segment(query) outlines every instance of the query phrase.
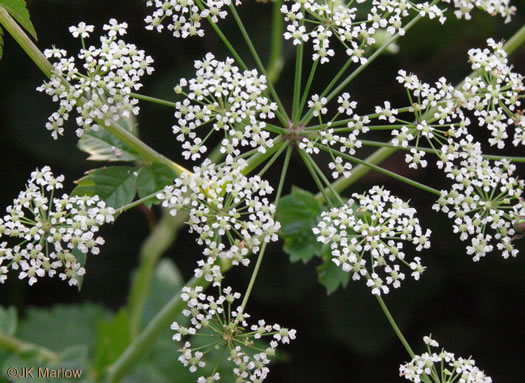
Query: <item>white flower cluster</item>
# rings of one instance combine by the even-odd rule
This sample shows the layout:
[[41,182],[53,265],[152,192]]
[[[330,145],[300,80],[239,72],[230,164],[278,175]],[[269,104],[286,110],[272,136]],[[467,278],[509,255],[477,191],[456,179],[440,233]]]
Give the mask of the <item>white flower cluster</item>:
[[[240,306],[233,306],[236,300],[241,299],[241,294],[233,291],[229,286],[220,290],[219,297],[204,294],[202,287],[191,288],[184,287],[181,296],[182,300],[187,302],[187,308],[182,312],[185,316],[190,318],[190,327],[184,327],[175,322],[171,325],[171,329],[176,331],[173,339],[184,344],[179,350],[181,354],[178,359],[182,363],[192,372],[205,367],[204,355],[213,350],[219,350],[221,356],[225,356],[232,365],[234,374],[238,378],[234,381],[238,383],[249,382],[261,382],[265,380],[269,372],[268,364],[274,355],[279,342],[285,345],[296,338],[296,330],[284,328],[277,324],[271,325],[262,320],[250,326],[247,321],[251,316],[244,312]],[[187,337],[198,334],[207,340],[206,344],[193,348]],[[202,376],[198,378],[197,383],[207,383],[221,380],[219,373],[214,372],[208,377]],[[271,337],[269,344],[264,345],[261,340],[264,337]]]
[[[113,121],[117,121],[122,117],[128,117],[132,114],[137,115],[139,111],[138,100],[131,97],[130,93],[138,89],[142,86],[140,82],[141,76],[153,73],[152,58],[133,44],[126,43],[117,37],[126,34],[127,23],[119,23],[114,19],[110,19],[109,24],[102,26],[107,33],[100,37],[100,47],[91,46],[81,49],[77,57],[83,62],[82,66],[84,73],[78,68],[74,57],[68,57],[65,50],[55,48],[44,50],[46,58],[59,60],[53,64],[53,73],[49,81],[40,86],[37,90],[52,96],[54,102],[59,102],[59,109],[50,116],[46,128],[50,130],[54,139],[63,134],[63,127],[64,121],[68,120],[71,112],[76,109],[78,116],[75,121],[79,127],[76,132],[79,137],[91,129],[98,130],[97,122],[108,125]],[[94,30],[93,26],[81,23],[76,27],[71,27],[70,31],[75,38],[79,37],[83,40]]]
[[477,118],[479,126],[486,126],[492,136],[489,140],[490,145],[495,145],[500,149],[504,148],[505,140],[509,137],[508,130],[514,127],[513,145],[525,145],[525,116],[520,108],[522,99],[525,95],[525,83],[523,75],[513,72],[513,68],[508,62],[507,55],[501,42],[497,43],[492,39],[487,39],[488,48],[482,49],[471,49],[468,53],[475,75],[467,77],[461,89],[461,95],[457,103],[462,107],[472,111]]
[[[146,26],[146,30],[155,30],[160,33],[164,28],[163,22],[168,18],[167,28],[172,32],[174,37],[179,38],[186,38],[190,36],[204,36],[204,31],[202,28],[202,20],[208,18],[211,22],[216,23],[227,16],[228,12],[224,9],[232,4],[231,0],[209,0],[205,1],[191,0],[147,0],[146,6],[155,8],[154,12],[145,18]],[[235,4],[240,6],[240,1],[236,0]]]
[[[204,59],[195,61],[196,76],[188,81],[183,78],[175,89],[177,93],[183,93],[187,97],[181,102],[177,102],[175,116],[177,120],[177,125],[173,126],[173,131],[179,141],[183,142],[184,154],[186,159],[196,160],[207,150],[205,144],[206,140],[214,130],[223,130],[225,138],[222,143],[222,152],[227,153],[230,160],[240,154],[239,146],[250,146],[264,153],[266,149],[274,145],[269,133],[265,130],[266,124],[262,120],[274,118],[277,105],[262,94],[267,87],[265,76],[259,76],[256,70],[241,72],[237,66],[233,65],[234,59],[228,58],[224,61],[219,61],[209,52]],[[195,129],[209,124],[209,132],[204,140],[197,136]],[[183,92],[187,86],[189,93]]]
[[[323,123],[322,116],[328,114],[328,108],[326,107],[327,99],[316,94],[314,94],[308,102],[308,107],[312,112],[313,116],[318,117],[320,124],[318,127],[309,127],[300,132],[299,148],[309,154],[319,154],[320,148],[329,152],[331,159],[328,165],[334,179],[341,177],[350,177],[352,166],[350,162],[345,161],[341,155],[347,154],[354,155],[357,149],[361,147],[362,143],[358,138],[358,134],[368,132],[368,125],[369,121],[368,117],[362,117],[354,113],[358,102],[351,100],[351,95],[345,92],[339,96],[337,100],[338,106],[337,112],[329,122]],[[338,121],[336,127],[334,122],[341,115],[345,117],[344,126]]]
[[431,348],[436,348],[440,345],[429,336],[424,336],[424,341],[427,346],[428,351],[421,355],[417,355],[409,362],[400,366],[400,375],[409,381],[416,383],[425,382],[429,381],[443,383],[455,382],[462,383],[492,383],[492,379],[488,376],[475,365],[475,361],[471,358],[465,359],[461,357],[457,357],[452,353],[442,350],[438,353],[432,352]]
[[263,243],[278,240],[277,233],[281,225],[273,219],[275,208],[266,198],[273,190],[269,183],[257,176],[247,177],[240,172],[246,163],[240,161],[237,168],[229,165],[217,167],[207,159],[200,167],[194,167],[194,173],[184,173],[176,179],[174,186],[168,186],[156,196],[173,215],[182,210],[189,212],[189,222],[190,230],[198,235],[197,242],[205,247],[204,254],[207,258],[198,262],[197,277],[204,275],[207,280],[219,283],[222,279],[220,268],[215,262],[219,259],[228,259],[235,265],[241,264],[248,265],[250,253],[257,253]]
[[[411,10],[430,18],[438,18],[442,23],[445,19],[442,9],[427,2],[416,4],[407,0],[373,0],[371,9],[364,19],[357,19],[359,13],[356,7],[350,7],[341,2],[329,1],[305,0],[303,1],[290,1],[291,5],[283,5],[280,9],[288,23],[284,38],[293,40],[294,45],[302,44],[311,40],[313,45],[313,60],[319,60],[321,64],[328,62],[335,52],[330,45],[332,40],[339,40],[346,50],[347,54],[353,62],[360,64],[366,63],[365,50],[375,43],[374,35],[381,29],[393,35],[397,33],[404,35],[403,19],[409,15]],[[307,30],[306,25],[314,25],[313,30]],[[366,0],[358,0],[357,3],[362,3]]]
[[100,225],[114,221],[114,209],[106,206],[104,201],[100,200],[98,196],[88,197],[69,196],[65,194],[59,198],[55,197],[55,192],[62,188],[63,176],[54,177],[48,166],[33,171],[26,187],[6,210],[7,214],[0,220],[0,240],[6,238],[11,241],[19,242],[10,248],[7,241],[0,242],[0,266],[5,261],[8,265],[0,267],[0,284],[5,280],[8,268],[19,271],[19,279],[28,278],[29,285],[33,285],[38,279],[47,275],[52,277],[59,272],[58,276],[64,280],[68,280],[69,285],[76,285],[80,276],[84,275],[85,270],[73,253],[74,248],[85,254],[98,254],[100,245],[104,244],[103,238],[96,235]]
[[462,241],[470,240],[470,246],[467,246],[467,253],[473,256],[473,260],[477,261],[488,253],[494,250],[493,241],[504,258],[515,257],[518,253],[518,249],[514,247],[512,240],[516,233],[513,223],[521,216],[525,215],[525,201],[520,198],[524,188],[524,182],[513,175],[517,167],[506,160],[491,162],[481,156],[479,145],[474,145],[473,150],[460,156],[456,166],[449,164],[445,169],[447,176],[455,182],[449,191],[442,190],[440,198],[432,208],[447,213],[449,218],[454,220],[453,227],[455,232],[459,234]]
[[502,49],[502,43],[497,43],[492,39],[487,39],[488,49],[470,49],[469,60],[474,71],[473,75],[467,77],[460,88],[456,89],[442,77],[433,86],[419,80],[417,76],[400,69],[397,80],[409,91],[410,107],[403,109],[412,113],[414,122],[410,124],[406,123],[407,118],[398,117],[399,109],[391,107],[388,101],[382,106],[376,106],[376,115],[370,118],[399,124],[392,125],[393,145],[406,148],[413,142],[415,146],[410,148],[410,152],[405,155],[410,168],[426,167],[425,151],[421,149],[421,142],[427,142],[429,149],[439,156],[438,167],[442,167],[457,158],[458,152],[463,151],[465,144],[473,143],[473,137],[467,133],[472,122],[468,116],[472,114],[477,118],[479,126],[486,126],[492,136],[488,142],[502,150],[505,146],[505,141],[509,136],[508,130],[514,128],[513,145],[525,144],[525,118],[519,108],[525,87],[523,76],[512,71],[512,67],[508,64],[506,52]]
[[463,18],[467,20],[471,19],[470,13],[474,8],[478,8],[493,16],[498,15],[505,18],[505,22],[509,22],[516,11],[516,7],[512,6],[509,0],[444,0],[442,1],[453,5],[455,9],[454,14],[459,19]]
[[398,109],[391,108],[389,101],[385,102],[385,107],[376,106],[377,120],[387,120],[391,123],[402,122],[400,127],[393,127],[392,133],[393,137],[392,142],[395,146],[406,148],[411,143],[415,141],[415,145],[405,157],[406,161],[411,168],[426,167],[425,152],[418,147],[422,142],[426,142],[430,148],[434,148],[436,154],[440,155],[439,148],[448,147],[457,149],[457,140],[467,135],[467,128],[472,121],[464,114],[462,109],[457,105],[456,98],[458,93],[450,83],[443,77],[436,82],[434,86],[419,80],[415,74],[408,74],[402,69],[398,73],[397,79],[409,92],[411,105],[407,110],[414,115],[414,123],[410,125],[406,124],[406,118],[398,118]]
[[332,261],[344,271],[352,273],[352,280],[365,279],[367,284],[372,290],[372,294],[379,295],[389,293],[389,286],[396,288],[400,287],[401,281],[405,279],[405,275],[401,270],[401,266],[409,267],[413,278],[418,280],[424,269],[418,256],[411,262],[406,261],[403,249],[403,241],[413,242],[417,251],[430,247],[430,230],[424,231],[415,217],[416,210],[400,199],[382,188],[375,186],[363,195],[355,193],[351,196],[357,200],[351,199],[343,206],[322,213],[320,222],[313,230],[319,242],[330,245]]

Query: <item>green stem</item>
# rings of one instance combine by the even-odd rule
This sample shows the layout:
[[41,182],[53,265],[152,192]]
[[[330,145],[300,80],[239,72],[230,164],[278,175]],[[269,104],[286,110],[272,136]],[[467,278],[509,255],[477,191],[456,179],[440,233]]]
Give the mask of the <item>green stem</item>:
[[[397,146],[390,143],[378,141],[366,140],[360,140],[363,145],[375,147],[381,147],[394,148],[398,150],[403,150],[408,151],[411,149],[415,149],[431,154],[436,154],[436,150],[432,148],[417,146],[419,147],[409,145],[402,147]],[[511,162],[516,162],[520,163],[525,162],[525,157],[515,156],[502,156],[498,155],[482,154],[481,156],[486,159],[493,160],[501,160],[505,159]]]
[[310,89],[319,61],[319,59],[313,62],[307,82],[307,83],[304,90],[303,91],[303,95],[300,103],[299,110],[297,116],[297,120],[301,115],[302,113],[307,100]]
[[267,67],[267,78],[270,83],[275,84],[280,76],[284,63],[282,50],[283,46],[282,40],[283,26],[283,18],[280,10],[283,0],[277,0],[273,2],[272,17],[272,25],[271,42],[270,55]]
[[266,149],[265,153],[259,152],[249,158],[248,162],[248,166],[242,170],[242,173],[246,175],[252,172],[258,166],[263,162],[270,157],[284,144],[282,136],[278,136],[273,142],[273,147]]
[[130,95],[132,97],[141,100],[157,104],[174,108],[176,107],[176,103],[162,99],[157,98],[136,93],[131,92]]
[[524,25],[504,44],[503,48],[509,55],[515,51],[520,46],[525,43],[525,25]]
[[[189,171],[182,166],[170,160],[166,157],[159,153],[128,131],[113,121],[107,126],[103,121],[95,119],[95,122],[133,149],[147,162],[154,163],[163,163],[172,169],[178,174]],[[25,33],[4,9],[0,7],[0,22],[41,70],[49,79],[53,72],[53,66]],[[84,98],[76,102],[81,106],[87,101]],[[72,86],[64,80],[66,86]]]
[[[211,19],[211,17],[207,17],[208,21],[216,33],[227,48],[233,56],[236,62],[240,65],[243,70],[247,70],[248,68],[235,49],[223,33],[216,23],[214,23]],[[201,5],[199,1],[198,3],[202,10],[204,9],[202,5]]]
[[[15,337],[0,332],[0,347],[12,352],[19,354],[29,354],[27,353],[35,354],[36,358],[48,363],[55,364],[59,362],[61,358],[59,354],[52,351],[44,347],[37,345],[25,342]],[[0,13],[4,9],[0,8]]]
[[304,48],[303,44],[299,44],[296,49],[296,61],[294,82],[293,91],[292,116],[294,122],[298,121],[299,117],[300,117],[299,112],[300,103],[301,97],[301,90],[302,70],[303,56]]
[[[363,166],[373,170],[391,177],[402,182],[404,182],[410,185],[438,196],[440,196],[440,191],[429,186],[420,183],[391,171],[387,170],[376,165],[372,162],[368,162],[368,157],[366,160],[362,160],[356,157],[334,150],[322,145],[318,145],[319,148],[325,151],[331,151],[335,153],[339,156],[349,161],[357,163]],[[334,195],[335,193],[345,189],[346,182],[340,182],[338,181],[331,185],[332,187],[329,191]],[[323,197],[319,195],[315,197],[321,202],[323,202]],[[345,181],[352,178],[354,170],[353,169],[349,178],[340,181]]]
[[[242,311],[244,311],[252,290],[259,271],[266,248],[267,242],[264,242],[259,253],[255,266],[241,305]],[[274,204],[276,206],[278,205],[282,192],[284,186],[284,182],[286,178],[286,174],[288,169],[293,148],[289,144],[286,152],[283,166],[279,183]]]
[[414,358],[415,355],[413,351],[408,343],[406,339],[397,325],[394,319],[388,309],[386,305],[381,296],[376,295],[377,300],[394,331],[401,342],[405,348],[411,358]]
[[0,6],[0,23],[17,42],[31,59],[49,79],[53,71],[53,66],[46,58],[27,35],[5,9]]
[[[256,63],[258,69],[267,79],[268,77],[266,71],[250,38],[233,4],[229,7],[235,20],[252,55]],[[289,118],[283,105],[273,86],[272,82],[268,81],[268,87],[273,97],[279,108],[280,114],[281,114],[280,118],[282,125],[286,125]]]
[[[181,298],[179,293],[164,306],[148,324],[145,328],[132,342],[116,361],[107,368],[106,375],[108,383],[115,383],[134,367],[137,363],[151,347],[163,331],[168,328],[172,322],[182,311],[186,307],[186,303]],[[190,288],[194,288],[198,286],[207,287],[210,283],[205,280],[204,277],[198,278],[193,277],[185,286]]]
[[141,323],[143,310],[149,291],[153,273],[159,258],[169,247],[174,241],[178,231],[184,224],[188,216],[186,212],[180,212],[174,217],[164,210],[163,218],[157,224],[153,230],[143,243],[140,252],[140,263],[132,283],[128,300],[128,305],[130,325],[129,324],[131,339],[136,338],[141,328]]

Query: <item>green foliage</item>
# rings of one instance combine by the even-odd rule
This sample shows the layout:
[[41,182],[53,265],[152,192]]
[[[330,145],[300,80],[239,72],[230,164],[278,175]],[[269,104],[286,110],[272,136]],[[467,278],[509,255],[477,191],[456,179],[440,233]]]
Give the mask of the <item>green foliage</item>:
[[[139,197],[142,198],[152,194],[164,188],[165,186],[173,184],[173,180],[178,176],[172,169],[165,165],[160,163],[156,163],[150,166],[145,166],[141,168],[137,176],[136,182],[136,186]],[[145,203],[149,207],[154,203],[159,201],[155,199]]]
[[[124,162],[131,162],[137,160],[137,154],[134,150],[103,128],[99,128],[97,131],[91,130],[83,135],[78,142],[78,148],[83,151],[89,154],[88,160],[97,161]],[[135,124],[133,120],[129,118],[122,118],[116,123],[120,126],[130,132],[135,133]]]
[[16,333],[17,323],[17,315],[16,310],[13,306],[6,309],[0,306],[0,332],[4,333],[4,334],[12,336]]
[[126,309],[121,309],[112,319],[100,321],[97,326],[96,347],[96,354],[94,366],[97,373],[101,372],[103,368],[114,362],[130,343],[129,318]]
[[113,166],[91,170],[88,174],[77,181],[77,187],[73,190],[72,195],[86,195],[90,196],[97,195],[106,202],[107,205],[115,208],[119,208],[132,202],[136,193],[136,186],[137,168],[125,166]]
[[276,214],[276,218],[281,224],[280,234],[284,241],[284,250],[290,257],[290,262],[296,262],[300,260],[306,263],[311,260],[314,256],[319,255],[322,246],[316,239],[311,229],[317,224],[321,210],[321,206],[313,194],[297,187],[293,187],[291,194],[283,197],[279,202]]
[[[23,0],[0,0],[0,7],[3,8],[14,18],[37,40],[37,35],[33,25],[30,19],[30,16],[26,6],[26,2]],[[3,55],[3,43],[2,28],[0,28],[0,60]]]
[[318,280],[320,284],[326,288],[327,294],[330,294],[337,290],[340,287],[346,287],[350,279],[350,273],[344,271],[334,263],[331,259],[331,248],[327,245],[323,247],[322,253],[323,263],[317,267],[318,276]]
[[57,305],[50,309],[36,308],[31,308],[26,311],[24,319],[20,321],[16,335],[19,338],[25,341],[43,346],[57,352],[64,350],[69,347],[79,345],[84,345],[88,349],[90,354],[94,354],[95,342],[95,335],[98,322],[106,319],[110,316],[107,311],[98,305],[85,303],[80,305]]

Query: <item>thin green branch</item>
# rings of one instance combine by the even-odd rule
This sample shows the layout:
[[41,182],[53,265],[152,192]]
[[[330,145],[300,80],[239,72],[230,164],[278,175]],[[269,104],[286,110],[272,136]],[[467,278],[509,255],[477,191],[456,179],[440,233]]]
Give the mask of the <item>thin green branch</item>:
[[[59,354],[52,351],[44,347],[30,343],[25,342],[15,337],[0,332],[0,347],[14,353],[21,354],[34,353],[37,358],[43,361],[48,363],[55,364],[59,362],[61,358]],[[4,9],[0,8],[0,12]]]
[[284,65],[283,52],[283,40],[282,36],[283,30],[283,18],[280,9],[284,0],[274,0],[272,7],[272,27],[271,40],[270,55],[266,70],[268,81],[273,84],[276,83],[280,75]]
[[[268,77],[266,71],[250,38],[236,10],[235,6],[232,3],[229,7],[235,20],[252,55],[256,63],[258,69],[267,79]],[[282,125],[286,125],[289,118],[283,105],[280,99],[273,86],[272,82],[268,81],[268,87],[272,96],[274,100],[277,104],[281,115],[280,118]]]
[[397,325],[395,321],[381,296],[376,295],[377,300],[386,317],[394,331],[405,348],[411,358],[414,358],[415,355],[412,349],[408,343],[406,339]]
[[140,94],[132,92],[130,95],[132,97],[141,100],[173,108],[175,108],[177,103],[166,100],[153,97]]
[[[259,271],[266,248],[267,242],[264,242],[259,253],[249,284],[245,293],[243,299],[241,306],[243,313],[249,298],[252,290]],[[276,206],[278,205],[283,189],[287,171],[289,166],[291,155],[293,150],[292,146],[288,145],[286,153],[279,183],[274,204]]]
[[130,333],[131,339],[136,338],[142,326],[141,322],[146,299],[149,293],[151,281],[155,266],[162,255],[174,241],[180,228],[184,225],[188,217],[187,213],[180,211],[174,218],[168,211],[164,210],[162,219],[158,222],[153,230],[143,243],[140,252],[140,263],[130,289],[128,304],[130,326]]
[[[179,293],[167,303],[147,325],[143,331],[138,335],[114,363],[109,366],[106,371],[106,378],[109,383],[116,383],[128,372],[129,372],[151,347],[160,335],[162,331],[169,327],[172,322],[182,311],[187,304],[181,298]],[[199,278],[193,277],[185,286],[190,288],[194,288],[198,286],[206,287],[211,283],[206,281],[204,277]]]

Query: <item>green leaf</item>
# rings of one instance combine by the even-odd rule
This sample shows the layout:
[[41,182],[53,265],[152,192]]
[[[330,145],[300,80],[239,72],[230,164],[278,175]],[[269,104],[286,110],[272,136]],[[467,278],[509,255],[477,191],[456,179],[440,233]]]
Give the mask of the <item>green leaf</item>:
[[296,262],[300,260],[306,263],[313,257],[319,254],[322,246],[316,239],[311,229],[317,224],[319,215],[321,211],[321,207],[313,194],[309,192],[293,186],[291,194],[283,197],[279,202],[276,214],[277,219],[281,224],[280,234],[284,241],[284,245],[283,250],[290,255],[290,262]]
[[109,313],[99,305],[91,304],[83,304],[81,305],[57,305],[50,309],[35,308],[31,308],[26,311],[24,319],[20,321],[17,333],[17,337],[28,342],[41,345],[56,352],[60,352],[71,346],[80,345],[84,345],[91,353],[94,349],[95,345],[96,323],[109,317]]
[[126,309],[121,309],[111,320],[99,322],[97,328],[96,356],[95,359],[95,369],[97,372],[101,372],[103,368],[115,361],[122,353],[130,343],[129,318]]
[[[150,166],[146,166],[141,168],[138,174],[136,182],[137,191],[140,198],[145,197],[161,190],[166,186],[173,184],[173,181],[178,175],[169,167],[163,164],[156,163]],[[145,203],[149,207],[154,203],[158,203],[158,200],[154,199]]]
[[[78,148],[83,151],[89,154],[88,160],[97,161],[108,161],[112,162],[117,161],[126,162],[135,161],[137,158],[137,153],[131,148],[122,142],[116,137],[103,128],[99,128],[97,131],[91,130],[80,138],[78,142]],[[128,118],[122,118],[116,123],[120,126],[130,132],[135,133],[135,124],[133,120]]]
[[33,25],[30,19],[30,16],[26,6],[26,2],[23,0],[0,0],[0,6],[6,9],[9,14],[13,17],[37,40],[37,35]]
[[136,187],[135,183],[137,174],[137,168],[133,167],[119,166],[113,166],[90,170],[87,175],[77,181],[77,187],[73,190],[72,195],[86,195],[90,196],[97,195],[109,206],[115,208],[119,208],[132,202],[136,193]]
[[6,309],[0,306],[0,332],[5,334],[11,336],[15,335],[17,327],[17,313],[15,307],[10,307]]
[[329,246],[325,246],[322,251],[323,263],[317,268],[318,276],[318,282],[326,288],[327,294],[330,294],[337,290],[341,286],[346,287],[350,279],[350,273],[344,271],[334,263],[331,259],[331,250]]

